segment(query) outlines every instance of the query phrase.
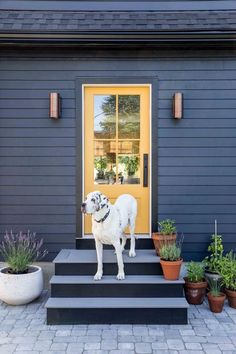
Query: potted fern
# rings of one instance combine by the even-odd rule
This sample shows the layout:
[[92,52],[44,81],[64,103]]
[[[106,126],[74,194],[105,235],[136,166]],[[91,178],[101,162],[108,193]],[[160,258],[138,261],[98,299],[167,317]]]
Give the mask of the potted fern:
[[11,231],[10,233],[6,232],[3,242],[0,245],[0,252],[4,260],[7,264],[7,266],[0,269],[0,299],[10,305],[22,305],[30,302],[37,298],[41,293],[43,289],[43,276],[41,267],[31,264],[35,261],[42,258],[46,255],[47,251],[41,251],[43,240],[36,240],[36,234],[29,231],[26,233],[20,232],[19,234],[15,234]]
[[209,293],[208,291],[207,295],[209,306],[211,311],[215,313],[219,313],[222,312],[226,296],[225,294],[221,292],[221,284],[222,286],[221,280],[220,282],[218,278],[209,278],[208,281],[209,289]]
[[222,283],[225,288],[225,292],[228,300],[229,306],[233,308],[236,308],[236,254],[231,251],[223,257],[221,261],[220,272],[220,273],[222,277]]
[[181,248],[180,244],[174,243],[172,244],[163,244],[163,245],[160,249],[160,263],[162,267],[163,272],[165,280],[175,280],[179,279],[179,276],[181,267],[183,260],[181,257]]
[[158,232],[154,232],[152,233],[152,237],[155,249],[158,256],[160,255],[160,248],[165,244],[171,244],[175,243],[177,235],[177,230],[175,225],[175,221],[170,219],[165,219],[159,222],[158,223]]
[[185,296],[189,304],[199,305],[203,303],[205,297],[207,285],[206,279],[205,281],[204,276],[204,265],[201,263],[199,263],[191,261],[191,262],[187,264],[187,275],[185,278],[184,276],[185,284],[184,286]]

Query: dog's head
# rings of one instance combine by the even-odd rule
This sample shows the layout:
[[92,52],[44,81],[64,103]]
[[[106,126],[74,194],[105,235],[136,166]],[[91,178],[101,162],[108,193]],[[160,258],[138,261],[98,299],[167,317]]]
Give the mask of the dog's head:
[[88,194],[85,199],[81,206],[81,212],[85,214],[93,214],[98,211],[102,209],[107,206],[108,206],[109,201],[107,197],[105,195],[98,191],[96,191]]

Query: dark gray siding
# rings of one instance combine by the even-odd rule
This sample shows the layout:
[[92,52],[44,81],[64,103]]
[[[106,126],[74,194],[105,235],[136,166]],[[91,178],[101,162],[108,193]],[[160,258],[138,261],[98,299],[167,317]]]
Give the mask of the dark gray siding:
[[[101,50],[64,49],[51,50],[1,50],[0,77],[0,225],[1,234],[6,229],[20,230],[28,228],[42,236],[52,256],[63,247],[74,247],[76,234],[76,183],[81,183],[81,179],[76,180],[76,97],[75,85],[77,77],[114,77],[114,83],[119,76],[148,76],[158,79],[157,106],[157,115],[153,116],[153,162],[158,165],[158,175],[153,180],[153,184],[158,185],[158,195],[154,195],[154,213],[153,228],[157,219],[171,217],[177,221],[179,231],[185,234],[184,251],[185,258],[201,258],[206,250],[211,234],[214,230],[214,219],[218,218],[219,232],[223,234],[226,249],[236,248],[235,234],[236,212],[236,52],[230,49],[188,50],[133,50],[127,51],[115,50],[105,51]],[[48,119],[48,94],[52,91],[60,92],[63,99],[63,111],[61,120],[55,121]],[[182,91],[184,95],[184,119],[175,122],[171,117],[171,96],[176,91]]]

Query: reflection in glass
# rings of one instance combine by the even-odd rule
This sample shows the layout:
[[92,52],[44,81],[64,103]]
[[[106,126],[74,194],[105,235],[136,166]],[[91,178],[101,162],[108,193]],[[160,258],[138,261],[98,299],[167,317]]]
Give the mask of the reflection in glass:
[[139,156],[135,155],[126,155],[120,156],[119,154],[118,159],[118,175],[119,179],[121,182],[121,184],[139,184],[140,182],[140,161]]
[[116,142],[114,141],[107,141],[97,140],[95,141],[94,142],[94,183],[97,184],[114,184],[116,179]]
[[119,95],[118,98],[118,137],[125,139],[127,138],[132,139],[140,139],[140,95]]
[[119,140],[118,143],[118,153],[121,154],[139,154],[139,141],[129,141],[125,140],[123,141]]
[[94,95],[94,138],[102,139],[106,139],[115,138],[116,134],[116,95]]

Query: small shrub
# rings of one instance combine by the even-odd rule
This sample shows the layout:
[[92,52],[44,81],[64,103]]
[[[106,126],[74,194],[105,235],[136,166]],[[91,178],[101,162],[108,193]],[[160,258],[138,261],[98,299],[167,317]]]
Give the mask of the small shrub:
[[176,231],[175,221],[170,219],[166,219],[162,221],[161,221],[158,223],[159,227],[159,232],[164,235],[167,234],[165,235],[170,235],[177,232]]
[[224,250],[222,242],[222,236],[213,234],[211,240],[212,238],[212,241],[208,247],[208,252],[210,252],[210,255],[205,258],[204,263],[205,265],[211,273],[212,272],[219,273],[220,269],[220,265]]
[[222,258],[220,264],[220,274],[222,277],[222,282],[225,287],[230,290],[235,291],[236,291],[236,254],[231,251],[223,257]]
[[15,234],[11,231],[10,233],[6,232],[4,239],[0,245],[0,252],[3,256],[4,260],[9,266],[9,272],[16,274],[20,274],[28,272],[29,265],[38,260],[43,258],[47,254],[47,250],[41,251],[43,240],[36,240],[36,234],[29,231],[26,233],[20,232],[19,234]]
[[204,280],[204,267],[202,263],[199,263],[191,261],[191,262],[187,264],[187,278],[189,282],[200,282]]
[[176,261],[181,259],[181,248],[179,245],[173,244],[164,244],[160,249],[160,255],[161,259],[168,261]]

